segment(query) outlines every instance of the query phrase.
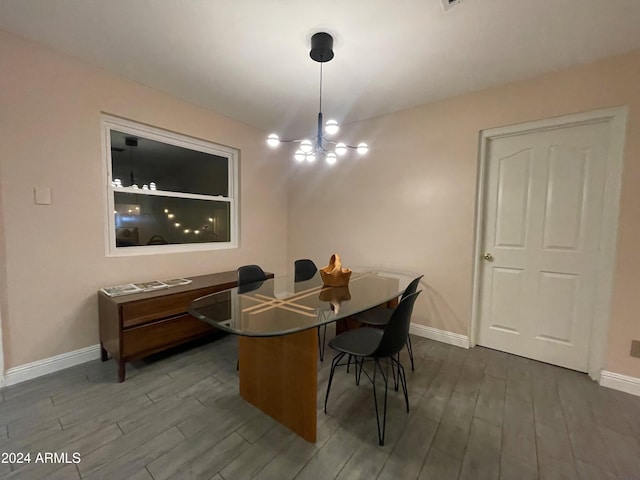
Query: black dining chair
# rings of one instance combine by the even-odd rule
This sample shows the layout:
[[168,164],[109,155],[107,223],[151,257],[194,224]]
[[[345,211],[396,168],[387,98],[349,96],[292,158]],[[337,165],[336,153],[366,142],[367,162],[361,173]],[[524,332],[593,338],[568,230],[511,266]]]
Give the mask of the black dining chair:
[[[316,273],[318,271],[317,267],[313,261],[309,259],[299,259],[294,261],[294,282],[302,282],[311,279]],[[321,362],[324,360],[326,333],[327,326],[326,324],[317,327],[319,356]]]
[[294,261],[294,281],[297,282],[305,281],[311,279],[315,275],[318,270],[317,267],[313,261],[309,259],[299,259]]
[[[372,383],[378,433],[379,445],[384,446],[386,422],[387,397],[389,374],[389,363],[395,379],[395,369],[397,368],[398,379],[395,383],[395,389],[398,390],[397,382],[401,384],[405,399],[407,414],[409,410],[409,403],[405,371],[399,360],[399,353],[405,345],[414,304],[417,297],[421,292],[417,292],[402,297],[398,305],[394,308],[390,318],[384,328],[360,328],[348,331],[337,336],[329,342],[329,346],[339,352],[333,359],[325,398],[324,411],[327,412],[327,403],[335,369],[339,365],[345,365],[338,362],[346,355],[356,358],[356,377],[362,374],[364,359],[374,360],[373,373],[371,377],[365,370],[365,374]],[[382,425],[381,426],[376,389],[376,381],[378,369],[385,385]],[[384,370],[380,362],[386,358],[386,369]]]
[[261,267],[257,265],[246,265],[238,268],[237,271],[237,275],[238,293],[245,293],[257,289],[261,284],[264,281],[268,278]]
[[[258,289],[267,278],[266,274],[260,266],[256,265],[247,265],[237,268],[237,277],[238,293],[246,293]],[[239,370],[239,361],[238,359],[236,369]]]
[[261,267],[257,265],[246,265],[238,268],[237,271],[238,279],[237,277],[238,286],[245,285],[262,281],[266,280],[267,278],[265,273]]
[[[386,325],[389,321],[394,310],[393,308],[375,308],[356,315],[355,318],[362,324],[371,326],[380,327]],[[420,276],[411,281],[402,294],[401,299],[416,292],[418,286],[420,281],[424,275],[420,275]],[[408,334],[406,340],[406,345],[410,360],[412,372],[414,370],[414,360],[410,336]]]

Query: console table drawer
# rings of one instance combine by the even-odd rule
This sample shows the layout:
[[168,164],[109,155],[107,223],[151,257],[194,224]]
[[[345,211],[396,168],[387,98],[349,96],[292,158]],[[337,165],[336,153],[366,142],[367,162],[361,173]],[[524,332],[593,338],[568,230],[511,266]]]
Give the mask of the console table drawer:
[[195,299],[221,290],[221,288],[208,288],[193,291],[181,292],[133,302],[122,306],[122,326],[126,329],[161,319],[170,317],[184,313],[187,306]]
[[139,355],[147,352],[151,353],[155,350],[162,349],[173,344],[178,344],[190,338],[198,336],[205,333],[215,331],[216,329],[188,314],[184,314],[179,316],[138,327],[128,329],[123,332],[123,353],[125,357],[130,357]]

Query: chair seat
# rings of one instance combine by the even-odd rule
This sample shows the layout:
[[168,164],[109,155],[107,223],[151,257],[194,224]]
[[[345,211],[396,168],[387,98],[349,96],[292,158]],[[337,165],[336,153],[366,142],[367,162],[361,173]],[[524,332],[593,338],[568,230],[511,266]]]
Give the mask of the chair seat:
[[357,315],[357,319],[360,323],[368,325],[377,326],[382,326],[386,325],[389,321],[393,312],[393,308],[375,308]]
[[374,353],[379,345],[385,330],[370,328],[360,328],[348,331],[339,335],[330,341],[329,346],[336,350],[350,355],[361,356],[368,356]]

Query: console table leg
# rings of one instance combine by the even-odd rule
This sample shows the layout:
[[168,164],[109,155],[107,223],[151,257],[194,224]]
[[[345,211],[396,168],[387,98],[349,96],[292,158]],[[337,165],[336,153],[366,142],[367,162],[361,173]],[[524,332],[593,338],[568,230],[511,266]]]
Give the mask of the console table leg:
[[103,361],[103,362],[108,360],[108,354],[107,350],[104,349],[102,342],[100,343],[101,357],[101,361]]
[[118,378],[120,383],[124,382],[125,378],[125,361],[121,360],[119,360],[118,365]]

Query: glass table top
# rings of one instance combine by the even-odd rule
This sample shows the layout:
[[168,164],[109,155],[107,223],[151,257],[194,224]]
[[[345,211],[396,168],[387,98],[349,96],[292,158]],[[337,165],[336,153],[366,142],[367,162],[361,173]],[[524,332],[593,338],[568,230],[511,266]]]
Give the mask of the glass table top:
[[278,336],[308,329],[354,315],[387,302],[399,296],[407,285],[414,277],[409,275],[386,272],[370,271],[368,272],[353,272],[347,287],[324,287],[318,271],[311,279],[295,282],[293,276],[283,276],[201,297],[192,302],[189,309],[190,314],[222,330],[239,335],[250,336]]

